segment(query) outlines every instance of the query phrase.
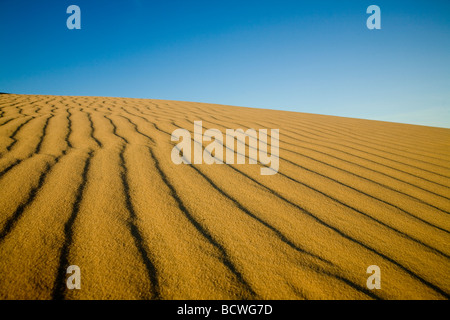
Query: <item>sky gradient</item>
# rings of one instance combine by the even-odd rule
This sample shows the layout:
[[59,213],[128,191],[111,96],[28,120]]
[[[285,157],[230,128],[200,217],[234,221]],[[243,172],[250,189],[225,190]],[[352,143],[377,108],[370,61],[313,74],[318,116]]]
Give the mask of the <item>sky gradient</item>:
[[[376,0],[312,1],[219,0],[215,1],[166,0],[162,1],[126,0],[66,0],[48,1],[0,0],[0,92],[14,93],[147,98],[203,102],[324,114],[446,127],[450,127],[450,1],[380,1]],[[367,8],[371,3],[381,7],[381,30],[370,30],[366,28]],[[81,30],[68,30],[66,8],[73,3],[81,8]]]

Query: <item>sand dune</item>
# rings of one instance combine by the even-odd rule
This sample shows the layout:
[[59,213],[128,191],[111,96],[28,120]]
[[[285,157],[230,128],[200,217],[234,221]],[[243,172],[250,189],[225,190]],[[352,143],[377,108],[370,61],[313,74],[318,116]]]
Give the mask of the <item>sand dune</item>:
[[[185,102],[119,98],[51,96],[3,94],[0,98],[0,299],[448,299],[450,295],[450,129],[437,128],[309,114]],[[175,165],[169,156],[174,145],[169,136],[177,128],[193,129],[196,120],[202,120],[203,129],[280,128],[280,163],[277,175],[260,175],[260,165]],[[66,289],[66,267],[77,264],[81,270],[81,290]],[[381,290],[368,290],[366,268],[375,264],[381,268]]]

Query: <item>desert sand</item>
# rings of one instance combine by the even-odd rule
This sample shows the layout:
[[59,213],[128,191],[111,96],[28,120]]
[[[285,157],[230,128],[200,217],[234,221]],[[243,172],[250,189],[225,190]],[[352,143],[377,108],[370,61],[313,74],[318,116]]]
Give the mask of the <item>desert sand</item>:
[[[1,94],[0,99],[0,299],[448,299],[450,295],[450,129],[310,114],[187,102],[142,99]],[[280,152],[279,173],[268,176],[260,175],[260,165],[185,165],[175,165],[170,158],[172,148],[171,133],[179,127],[193,131],[193,121],[203,122],[203,129],[278,128]],[[77,264],[81,271],[81,290],[66,289],[66,267]],[[381,269],[381,289],[368,290],[366,268],[375,264]]]

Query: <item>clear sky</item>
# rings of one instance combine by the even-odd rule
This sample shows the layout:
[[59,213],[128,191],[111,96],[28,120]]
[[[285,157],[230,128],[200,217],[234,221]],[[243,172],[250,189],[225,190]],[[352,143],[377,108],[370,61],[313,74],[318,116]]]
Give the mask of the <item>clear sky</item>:
[[[325,114],[438,126],[450,128],[450,1],[338,0],[323,1],[243,0],[163,0],[155,1],[133,0],[33,0],[0,0],[0,92],[34,94],[79,95],[148,98],[204,102]],[[66,8],[73,3],[81,8],[81,30],[68,30]],[[381,8],[381,30],[368,30],[366,8],[373,3]]]

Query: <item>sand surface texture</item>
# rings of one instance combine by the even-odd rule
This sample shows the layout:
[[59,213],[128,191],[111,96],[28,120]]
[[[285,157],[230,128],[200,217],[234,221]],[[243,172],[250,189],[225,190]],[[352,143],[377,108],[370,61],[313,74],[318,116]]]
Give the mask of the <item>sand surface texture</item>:
[[[140,99],[2,94],[0,98],[0,299],[448,299],[450,294],[450,129],[436,128],[318,115],[185,102]],[[280,129],[280,163],[277,175],[260,175],[260,164],[229,165],[225,164],[175,165],[171,160],[171,133],[179,127],[193,131],[196,120],[203,122],[203,129]],[[78,265],[81,271],[81,290],[69,290],[66,286],[68,265]],[[366,288],[369,265],[378,265],[381,271],[381,290]]]

